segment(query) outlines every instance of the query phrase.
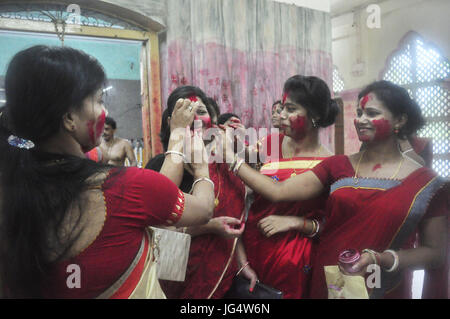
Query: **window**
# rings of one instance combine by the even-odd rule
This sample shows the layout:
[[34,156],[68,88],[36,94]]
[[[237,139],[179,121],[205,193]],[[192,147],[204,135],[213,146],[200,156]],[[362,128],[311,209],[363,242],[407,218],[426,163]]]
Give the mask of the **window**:
[[344,82],[336,66],[333,66],[333,90],[335,94],[340,92],[344,90]]
[[426,43],[420,36],[415,33],[410,33],[405,39],[399,49],[391,57],[388,62],[386,71],[383,75],[383,79],[393,82],[406,88],[410,94],[419,104],[426,119],[427,123],[425,127],[418,132],[418,137],[432,138],[433,150],[433,169],[444,177],[450,177],[450,96],[449,91],[450,69],[450,64],[448,60],[440,54],[438,49]]

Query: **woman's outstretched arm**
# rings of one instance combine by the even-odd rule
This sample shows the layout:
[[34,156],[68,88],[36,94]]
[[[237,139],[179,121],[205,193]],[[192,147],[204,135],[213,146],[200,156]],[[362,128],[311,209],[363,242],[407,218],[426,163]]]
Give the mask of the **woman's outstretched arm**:
[[317,197],[323,192],[324,187],[318,177],[311,171],[306,172],[281,182],[276,181],[271,178],[260,173],[252,168],[244,162],[239,168],[236,174],[252,189],[274,203],[286,201],[294,201],[305,200]]

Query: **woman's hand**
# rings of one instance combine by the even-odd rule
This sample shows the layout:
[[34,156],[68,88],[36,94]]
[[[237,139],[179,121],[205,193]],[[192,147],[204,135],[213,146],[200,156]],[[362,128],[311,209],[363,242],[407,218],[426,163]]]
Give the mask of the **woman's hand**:
[[231,217],[225,216],[217,217],[210,220],[208,226],[210,226],[213,233],[214,233],[225,238],[233,238],[240,237],[243,232],[245,227],[245,223],[242,223],[239,219]]
[[296,230],[300,228],[304,220],[300,217],[296,216],[287,216],[271,215],[262,219],[258,222],[258,226],[260,230],[266,237],[270,237],[278,233],[285,232],[292,230]]
[[367,271],[367,267],[372,264],[374,264],[374,260],[373,259],[369,253],[362,253],[360,258],[358,262],[353,265],[352,267],[355,272],[350,273],[346,271],[339,265],[340,270],[343,274],[351,276],[365,276]]
[[241,122],[240,120],[235,118],[231,118],[225,125],[225,127],[229,127],[237,131],[237,135],[240,136],[245,136],[246,132],[246,128],[245,127]]
[[198,102],[193,102],[188,99],[183,99],[179,98],[176,103],[170,119],[170,128],[171,132],[178,128],[183,128],[189,127],[192,123],[194,119],[195,113],[198,106]]
[[194,178],[209,177],[208,157],[205,146],[203,141],[200,137],[196,131],[192,136],[190,141],[191,147],[191,154],[190,159],[188,164],[192,170]]
[[220,131],[220,135],[216,145],[217,145],[217,147],[222,149],[222,153],[224,157],[226,163],[232,163],[234,159],[235,152],[234,151],[234,145],[233,132],[234,130],[230,128],[223,125],[219,125]]
[[252,292],[258,280],[258,278],[256,272],[252,269],[250,265],[248,265],[240,272],[240,276],[242,276],[250,280],[249,291]]

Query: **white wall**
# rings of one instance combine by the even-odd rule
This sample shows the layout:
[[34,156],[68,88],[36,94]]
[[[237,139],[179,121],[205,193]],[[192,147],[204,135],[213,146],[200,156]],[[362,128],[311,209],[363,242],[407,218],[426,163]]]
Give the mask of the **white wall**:
[[[450,57],[450,39],[449,35],[450,21],[448,17],[450,10],[450,0],[388,0],[379,2],[381,13],[381,29],[369,29],[366,23],[368,15],[365,8],[334,17],[332,21],[332,34],[333,38],[332,47],[333,60],[345,82],[345,90],[359,88],[379,78],[380,71],[384,68],[387,58],[397,47],[400,41],[408,31],[415,31],[427,40],[441,49],[441,53],[448,58]],[[358,75],[352,74],[354,66],[359,63],[363,63],[362,74]]]

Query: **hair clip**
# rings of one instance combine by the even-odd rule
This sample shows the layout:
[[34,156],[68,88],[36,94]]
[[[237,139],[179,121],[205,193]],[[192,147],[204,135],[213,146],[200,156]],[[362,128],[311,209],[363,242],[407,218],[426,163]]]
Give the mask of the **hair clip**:
[[28,150],[32,148],[34,148],[35,144],[32,141],[21,138],[14,135],[10,135],[8,138],[8,142],[11,146],[23,149],[27,149]]

